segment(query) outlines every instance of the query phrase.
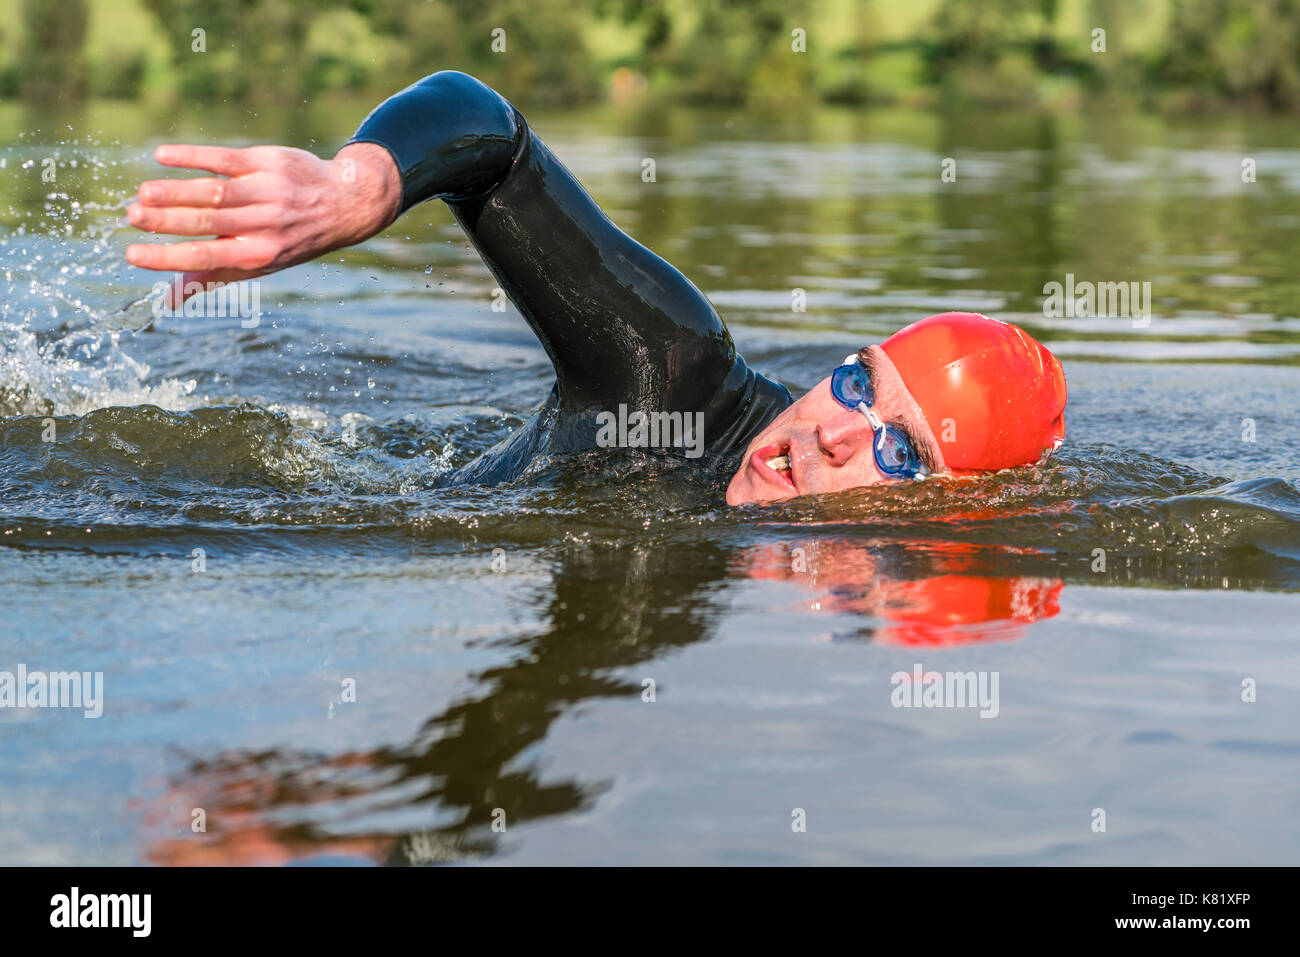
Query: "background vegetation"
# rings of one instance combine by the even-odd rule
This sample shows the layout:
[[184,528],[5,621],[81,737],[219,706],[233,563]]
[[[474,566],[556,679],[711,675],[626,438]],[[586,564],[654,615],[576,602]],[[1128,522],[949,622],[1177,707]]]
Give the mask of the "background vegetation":
[[[0,0],[0,96],[40,102],[88,97],[250,101],[297,98],[330,91],[384,93],[437,68],[461,68],[528,99],[574,102],[635,93],[727,104],[778,102],[811,98],[848,103],[969,100],[992,105],[1070,105],[1090,96],[1123,96],[1154,106],[1191,108],[1229,104],[1291,111],[1300,109],[1300,0],[640,0]],[[792,52],[792,30],[806,30],[806,54]],[[505,29],[506,53],[490,49],[495,28]],[[204,30],[205,52],[194,51],[194,30]],[[1105,52],[1094,50],[1096,29],[1105,29]]]

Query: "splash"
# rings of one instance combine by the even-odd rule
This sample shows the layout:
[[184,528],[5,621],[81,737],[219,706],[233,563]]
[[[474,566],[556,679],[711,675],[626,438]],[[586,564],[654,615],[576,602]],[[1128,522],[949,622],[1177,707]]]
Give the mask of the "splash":
[[140,156],[127,156],[96,143],[71,140],[52,146],[21,145],[9,147],[0,157],[0,167],[16,166],[20,189],[5,218],[11,233],[0,242],[0,415],[79,415],[100,408],[149,404],[172,410],[191,409],[202,403],[195,380],[167,379],[151,383],[149,365],[132,357],[123,346],[122,336],[149,330],[161,290],[133,296],[123,307],[123,276],[132,272],[114,235],[128,225],[123,214],[134,196],[107,181],[122,178]]
[[151,385],[146,382],[150,367],[128,356],[114,337],[81,332],[44,342],[28,328],[0,322],[0,415],[81,415],[100,408],[149,404],[172,410],[190,409],[201,403],[194,394],[197,381],[169,379]]

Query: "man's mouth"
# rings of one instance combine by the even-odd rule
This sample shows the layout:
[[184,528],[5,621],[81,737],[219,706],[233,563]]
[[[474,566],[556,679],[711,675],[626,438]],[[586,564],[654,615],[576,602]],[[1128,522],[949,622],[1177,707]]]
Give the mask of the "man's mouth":
[[766,446],[756,451],[751,458],[751,462],[759,473],[770,482],[776,483],[792,491],[797,491],[794,479],[789,444]]

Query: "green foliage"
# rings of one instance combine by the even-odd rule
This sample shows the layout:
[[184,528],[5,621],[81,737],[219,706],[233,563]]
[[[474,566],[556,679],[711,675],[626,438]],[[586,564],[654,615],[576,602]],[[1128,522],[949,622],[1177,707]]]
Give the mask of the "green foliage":
[[[1202,102],[1251,101],[1286,110],[1300,109],[1300,0],[885,0],[94,0],[0,0],[0,95],[41,100],[168,95],[196,102],[307,99],[320,92],[347,91],[379,95],[438,69],[461,69],[526,100],[578,101],[597,98],[609,90],[617,67],[622,90],[646,87],[653,95],[729,104],[819,99],[850,103],[885,101],[1026,104],[1051,100],[1064,90]],[[1107,50],[1089,49],[1094,27],[1107,30]],[[494,31],[504,31],[505,52],[493,49]],[[803,31],[805,51],[794,48],[794,31]]]
[[[590,12],[588,0],[497,0],[488,4],[466,0],[269,0],[144,0],[168,34],[170,59],[181,94],[237,99],[265,96],[296,97],[331,89],[391,89],[397,82],[410,82],[441,67],[477,72],[486,79],[549,90],[558,99],[592,96],[595,76],[580,30]],[[504,30],[505,54],[492,52],[494,29]],[[206,49],[196,50],[193,30],[203,29]]]
[[1300,4],[1293,0],[1176,0],[1169,29],[1169,45],[1152,74],[1162,84],[1215,98],[1260,99],[1277,108],[1296,109],[1300,104]]
[[81,96],[85,90],[85,69],[82,51],[86,37],[87,9],[85,0],[63,0],[58,4],[35,0],[23,0],[22,13],[24,39],[17,65],[17,84],[29,98],[38,101],[69,99]]
[[[809,92],[815,56],[794,52],[792,30],[802,29],[806,36],[813,33],[812,0],[752,0],[746,4],[730,0],[700,0],[676,5],[669,0],[598,0],[596,8],[603,11],[616,9],[625,23],[634,24],[642,31],[641,69],[656,76],[658,83],[691,100],[737,104],[753,99],[768,101]],[[806,44],[821,42],[815,35]],[[822,53],[831,54],[829,44]]]

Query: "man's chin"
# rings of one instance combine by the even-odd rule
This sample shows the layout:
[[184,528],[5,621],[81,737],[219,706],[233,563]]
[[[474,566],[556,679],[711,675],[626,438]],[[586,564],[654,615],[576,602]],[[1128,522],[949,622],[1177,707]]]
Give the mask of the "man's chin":
[[783,494],[773,489],[757,486],[742,472],[733,478],[726,491],[726,503],[730,506],[736,506],[748,504],[772,503],[796,497],[796,493]]
[[744,466],[735,474],[726,489],[726,503],[730,506],[736,506],[749,503],[756,500],[753,496],[753,491],[750,483],[744,474]]

